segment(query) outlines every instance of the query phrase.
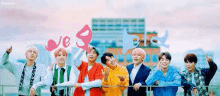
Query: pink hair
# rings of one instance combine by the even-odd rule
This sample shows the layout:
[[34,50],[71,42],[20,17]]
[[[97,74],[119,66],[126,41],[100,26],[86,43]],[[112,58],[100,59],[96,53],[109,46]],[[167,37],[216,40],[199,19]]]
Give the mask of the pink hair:
[[146,53],[143,49],[139,48],[135,48],[132,52],[132,55],[136,54],[135,53],[140,54],[144,57],[143,58],[145,57]]

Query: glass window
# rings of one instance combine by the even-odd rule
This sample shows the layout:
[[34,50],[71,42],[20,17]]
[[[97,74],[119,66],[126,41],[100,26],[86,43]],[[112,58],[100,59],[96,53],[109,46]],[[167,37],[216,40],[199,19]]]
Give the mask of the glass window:
[[157,62],[158,60],[158,56],[155,54],[153,54],[152,57],[152,62]]
[[145,22],[145,20],[143,19],[139,19],[139,22]]
[[100,27],[105,27],[107,25],[102,25],[104,24],[100,25]]
[[128,19],[124,19],[123,22],[129,22],[129,20]]
[[108,22],[113,22],[112,18],[111,20],[108,20]]
[[144,61],[145,62],[150,62],[150,55],[148,54],[146,54]]
[[126,54],[126,58],[127,62],[132,62],[132,56],[133,55],[129,54],[127,56]]
[[123,62],[124,60],[124,55],[119,55],[118,53],[118,62]]

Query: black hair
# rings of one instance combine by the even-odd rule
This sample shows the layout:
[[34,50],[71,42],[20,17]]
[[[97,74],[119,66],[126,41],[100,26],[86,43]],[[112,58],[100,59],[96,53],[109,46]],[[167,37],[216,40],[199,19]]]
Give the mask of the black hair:
[[112,57],[113,56],[114,57],[112,53],[108,52],[106,52],[102,55],[101,60],[101,62],[104,64],[106,64],[107,59],[106,61],[106,56]]

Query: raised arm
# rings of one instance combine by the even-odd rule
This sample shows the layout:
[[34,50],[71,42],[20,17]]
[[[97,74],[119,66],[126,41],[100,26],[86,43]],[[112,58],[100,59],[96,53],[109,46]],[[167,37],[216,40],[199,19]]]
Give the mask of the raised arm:
[[81,64],[81,60],[80,59],[82,56],[85,50],[79,49],[79,50],[75,56],[74,54],[73,62],[75,66],[79,69],[79,68]]
[[18,70],[20,68],[18,67],[22,67],[18,64],[16,64],[9,61],[9,55],[12,51],[12,47],[8,48],[7,47],[6,51],[3,56],[0,64],[4,66],[3,67],[7,69],[13,74],[15,74],[15,70]]

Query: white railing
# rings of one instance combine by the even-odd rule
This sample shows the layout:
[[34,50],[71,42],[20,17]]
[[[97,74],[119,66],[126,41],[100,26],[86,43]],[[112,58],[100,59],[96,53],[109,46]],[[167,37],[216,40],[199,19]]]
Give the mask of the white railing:
[[[17,86],[15,85],[0,85],[0,96],[9,96],[13,95],[13,96],[17,94]],[[210,95],[208,96],[220,96],[220,85],[212,85],[208,86],[205,86],[209,88],[209,93]],[[50,86],[42,86],[41,89],[41,96],[50,96],[51,92],[50,94]],[[161,86],[140,86],[142,87],[146,87],[146,90],[147,96],[153,96],[152,87],[163,87]],[[178,89],[176,96],[184,96],[184,92],[182,86],[179,86]],[[71,86],[58,86],[61,87],[67,87],[63,89],[65,90],[64,91],[68,92],[67,91],[66,89],[70,87],[75,88]],[[127,96],[127,88],[122,94],[122,96]],[[121,86],[102,86],[105,87],[123,87]],[[13,89],[14,92],[13,93],[11,89]],[[132,86],[126,86],[129,87],[134,87]],[[74,91],[71,91],[71,95],[73,92]]]

